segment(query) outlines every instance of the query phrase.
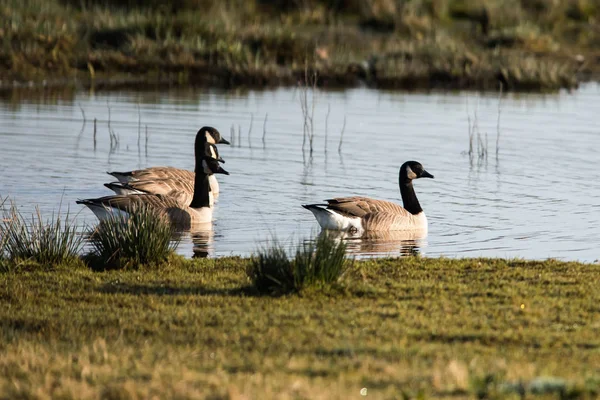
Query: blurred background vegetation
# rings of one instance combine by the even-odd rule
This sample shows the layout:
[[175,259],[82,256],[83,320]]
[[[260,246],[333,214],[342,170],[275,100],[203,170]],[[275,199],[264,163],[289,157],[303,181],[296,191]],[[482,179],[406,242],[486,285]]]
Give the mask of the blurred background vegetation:
[[41,83],[62,85],[74,82],[105,84],[145,84],[157,83],[232,86],[253,86],[295,84],[305,76],[306,70],[318,73],[318,84],[324,86],[351,86],[362,82],[379,88],[464,88],[497,90],[502,82],[504,90],[547,90],[576,86],[579,80],[596,76],[600,62],[600,27],[598,23],[599,0],[220,0],[177,0],[166,2],[159,0],[4,0],[0,6],[0,86]]

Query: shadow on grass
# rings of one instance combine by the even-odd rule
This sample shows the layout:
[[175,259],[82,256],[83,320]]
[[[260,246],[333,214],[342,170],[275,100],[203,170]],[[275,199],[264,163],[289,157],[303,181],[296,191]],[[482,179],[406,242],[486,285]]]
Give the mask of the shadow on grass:
[[98,289],[99,292],[107,294],[120,294],[143,295],[168,296],[187,296],[191,295],[202,296],[216,296],[239,297],[259,297],[263,296],[251,285],[234,288],[220,288],[197,286],[185,286],[159,285],[127,284],[129,283],[108,283]]

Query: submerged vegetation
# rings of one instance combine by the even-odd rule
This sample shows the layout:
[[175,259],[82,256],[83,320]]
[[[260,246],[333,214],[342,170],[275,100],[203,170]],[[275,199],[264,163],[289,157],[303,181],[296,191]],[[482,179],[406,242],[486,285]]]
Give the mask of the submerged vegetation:
[[478,259],[461,260],[416,258],[357,261],[338,286],[277,297],[260,296],[245,273],[252,260],[237,258],[189,260],[171,256],[159,269],[104,271],[55,269],[0,274],[0,351],[0,392],[2,398],[274,398],[305,398],[328,399],[367,398],[387,399],[408,398],[595,398],[600,391],[600,325],[599,265],[562,262]]
[[351,86],[363,82],[379,88],[470,88],[496,90],[501,82],[506,90],[543,90],[574,86],[580,78],[598,72],[600,52],[599,3],[595,0],[510,0],[468,1],[458,0],[413,0],[409,1],[367,0],[334,1],[330,0],[249,0],[179,0],[174,2],[95,0],[7,0],[0,5],[0,87],[34,84],[57,85],[71,84],[75,81],[93,85],[196,84],[228,86],[295,84],[305,76],[305,65],[318,74],[318,86]]

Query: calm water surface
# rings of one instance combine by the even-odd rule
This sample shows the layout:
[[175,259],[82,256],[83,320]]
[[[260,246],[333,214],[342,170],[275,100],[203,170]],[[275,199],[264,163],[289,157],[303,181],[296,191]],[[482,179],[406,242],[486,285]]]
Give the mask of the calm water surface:
[[[469,257],[474,256],[544,258],[590,261],[600,259],[600,174],[599,169],[600,127],[599,120],[600,86],[588,83],[576,92],[547,95],[506,95],[499,106],[497,96],[468,93],[390,93],[365,89],[316,93],[314,153],[303,152],[303,119],[297,90],[230,92],[207,90],[91,93],[83,92],[68,96],[52,95],[36,99],[0,100],[0,195],[12,197],[24,213],[32,212],[37,204],[45,214],[68,206],[82,228],[96,222],[92,212],[75,204],[76,199],[102,196],[111,193],[101,185],[111,179],[105,172],[163,165],[194,169],[193,142],[197,129],[205,124],[217,127],[235,145],[219,147],[231,176],[219,176],[222,193],[215,208],[213,230],[184,235],[178,251],[185,255],[248,255],[274,236],[294,244],[319,232],[314,216],[299,205],[336,196],[361,195],[401,202],[397,183],[398,167],[409,158],[420,161],[436,179],[415,181],[415,189],[429,220],[429,236],[423,239],[397,234],[366,238],[346,238],[350,251],[360,256],[409,254],[417,252],[430,256]],[[469,156],[469,125],[477,124],[488,157]],[[119,139],[118,147],[111,149],[108,122],[110,109],[110,126]],[[337,151],[345,119],[345,125],[341,154]],[[499,109],[500,120],[497,156],[496,147]],[[472,141],[475,153],[478,147],[477,137]],[[95,144],[93,118],[97,119]],[[82,108],[88,121],[83,123]],[[232,125],[236,133],[231,139]]]

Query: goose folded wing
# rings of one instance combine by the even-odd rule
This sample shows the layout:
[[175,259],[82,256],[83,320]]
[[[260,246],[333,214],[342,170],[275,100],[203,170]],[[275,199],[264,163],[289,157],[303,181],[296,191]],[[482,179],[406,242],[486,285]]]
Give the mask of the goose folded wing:
[[194,182],[192,181],[174,179],[170,178],[165,179],[145,180],[128,183],[128,186],[136,190],[142,191],[151,194],[157,194],[162,195],[176,199],[179,204],[183,206],[189,205],[193,196],[194,188]]
[[366,231],[390,231],[411,229],[410,223],[413,217],[409,212],[402,208],[403,213],[394,213],[383,211],[366,214],[362,219],[363,227]]
[[144,207],[153,208],[157,210],[162,210],[173,207],[178,207],[177,200],[167,196],[148,194],[133,194],[131,195],[120,195],[104,197],[96,200],[96,202],[108,207],[116,208],[126,212],[135,212],[135,210]]
[[152,167],[142,170],[137,171],[132,175],[138,180],[143,180],[166,179],[173,179],[194,182],[194,172],[182,169],[175,168],[171,167]]
[[328,208],[348,216],[361,218],[372,213],[384,212],[392,214],[409,215],[409,213],[401,206],[392,202],[381,200],[377,200],[365,197],[353,196],[354,197],[335,198],[326,200],[328,204]]

